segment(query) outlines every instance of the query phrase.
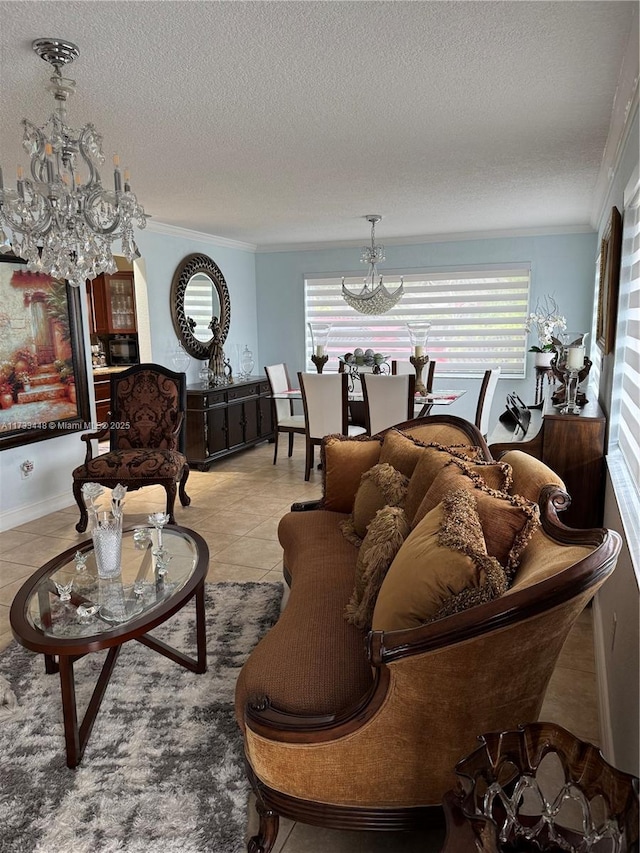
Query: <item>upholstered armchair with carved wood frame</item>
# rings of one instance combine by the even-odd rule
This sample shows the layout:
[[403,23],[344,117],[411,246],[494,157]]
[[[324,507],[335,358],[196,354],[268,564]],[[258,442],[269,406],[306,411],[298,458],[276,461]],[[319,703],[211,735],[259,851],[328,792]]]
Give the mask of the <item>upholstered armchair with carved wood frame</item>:
[[[185,373],[177,373],[157,364],[146,363],[135,365],[110,377],[111,395],[111,410],[108,421],[100,431],[82,434],[81,438],[86,444],[85,462],[73,471],[73,493],[80,510],[80,519],[76,527],[79,533],[87,529],[88,515],[82,492],[83,484],[93,482],[111,488],[122,483],[130,492],[149,485],[162,485],[166,492],[166,511],[171,524],[175,524],[174,509],[175,498],[178,491],[183,507],[191,503],[185,489],[190,470],[184,453],[185,441],[186,382]],[[104,439],[109,435],[110,451],[94,458],[91,441]]]

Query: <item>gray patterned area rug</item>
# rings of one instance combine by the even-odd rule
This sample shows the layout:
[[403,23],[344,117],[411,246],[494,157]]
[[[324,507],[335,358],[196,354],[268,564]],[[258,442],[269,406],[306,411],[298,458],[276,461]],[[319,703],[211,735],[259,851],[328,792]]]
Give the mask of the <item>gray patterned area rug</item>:
[[[3,676],[18,702],[14,708],[6,690],[0,727],[0,852],[7,853],[239,853],[244,850],[249,788],[244,775],[241,735],[233,717],[234,687],[239,670],[252,648],[278,618],[283,588],[281,584],[225,583],[206,585],[208,669],[204,675],[194,674],[134,641],[123,646],[79,768],[66,768],[59,677],[45,674],[43,657],[13,643],[0,654],[0,695]],[[152,633],[179,649],[195,655],[195,620],[192,603]],[[86,656],[75,664],[78,709],[82,716],[101,668],[104,652]]]

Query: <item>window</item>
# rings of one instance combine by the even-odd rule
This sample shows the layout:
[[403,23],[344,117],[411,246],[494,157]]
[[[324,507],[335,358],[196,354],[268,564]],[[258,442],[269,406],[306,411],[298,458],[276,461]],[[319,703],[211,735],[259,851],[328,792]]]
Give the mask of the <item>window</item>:
[[619,450],[636,490],[640,494],[640,183],[637,172],[625,191],[625,203],[616,350],[610,444],[609,451]]
[[[305,280],[305,320],[332,323],[328,352],[331,358],[326,369],[337,369],[337,357],[358,347],[383,353],[389,359],[407,360],[411,352],[406,321],[426,320],[432,323],[427,344],[428,355],[438,361],[438,375],[477,376],[490,366],[500,365],[503,377],[524,378],[528,335],[524,329],[529,305],[530,270],[528,265],[513,267],[404,274],[404,296],[389,314],[372,317],[361,315],[345,303],[341,293],[341,278],[308,276]],[[350,276],[344,281],[352,291],[362,286],[362,277]],[[385,275],[385,283],[392,292],[399,285],[399,275]],[[311,345],[307,328],[307,354]]]

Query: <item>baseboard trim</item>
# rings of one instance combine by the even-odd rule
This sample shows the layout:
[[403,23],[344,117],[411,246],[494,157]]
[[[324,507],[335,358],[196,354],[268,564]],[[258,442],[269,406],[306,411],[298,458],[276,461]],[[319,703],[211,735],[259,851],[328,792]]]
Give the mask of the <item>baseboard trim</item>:
[[0,533],[22,524],[36,520],[50,513],[72,506],[75,502],[69,489],[64,492],[36,502],[31,502],[27,505],[4,512],[0,515]]
[[615,767],[617,764],[615,754],[608,689],[604,633],[602,622],[602,613],[597,594],[593,601],[592,611],[594,648],[600,730],[601,750],[606,760]]

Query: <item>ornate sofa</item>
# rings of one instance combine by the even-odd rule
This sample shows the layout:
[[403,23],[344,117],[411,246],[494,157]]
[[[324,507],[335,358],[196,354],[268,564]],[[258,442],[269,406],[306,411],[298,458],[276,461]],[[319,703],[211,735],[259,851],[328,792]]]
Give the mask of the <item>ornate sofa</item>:
[[557,514],[570,503],[560,478],[538,460],[514,450],[495,464],[479,431],[466,421],[450,416],[435,416],[406,423],[371,438],[326,437],[322,447],[324,486],[320,503],[295,505],[280,522],[279,537],[284,549],[284,573],[291,592],[278,622],[254,650],[239,675],[236,692],[236,718],[244,733],[247,771],[255,794],[261,828],[249,842],[249,853],[269,853],[277,837],[279,816],[334,828],[398,830],[442,822],[441,798],[455,783],[454,765],[474,748],[479,733],[506,730],[537,719],[552,671],[573,622],[614,568],[620,546],[618,534],[607,530],[572,530],[561,524]]

